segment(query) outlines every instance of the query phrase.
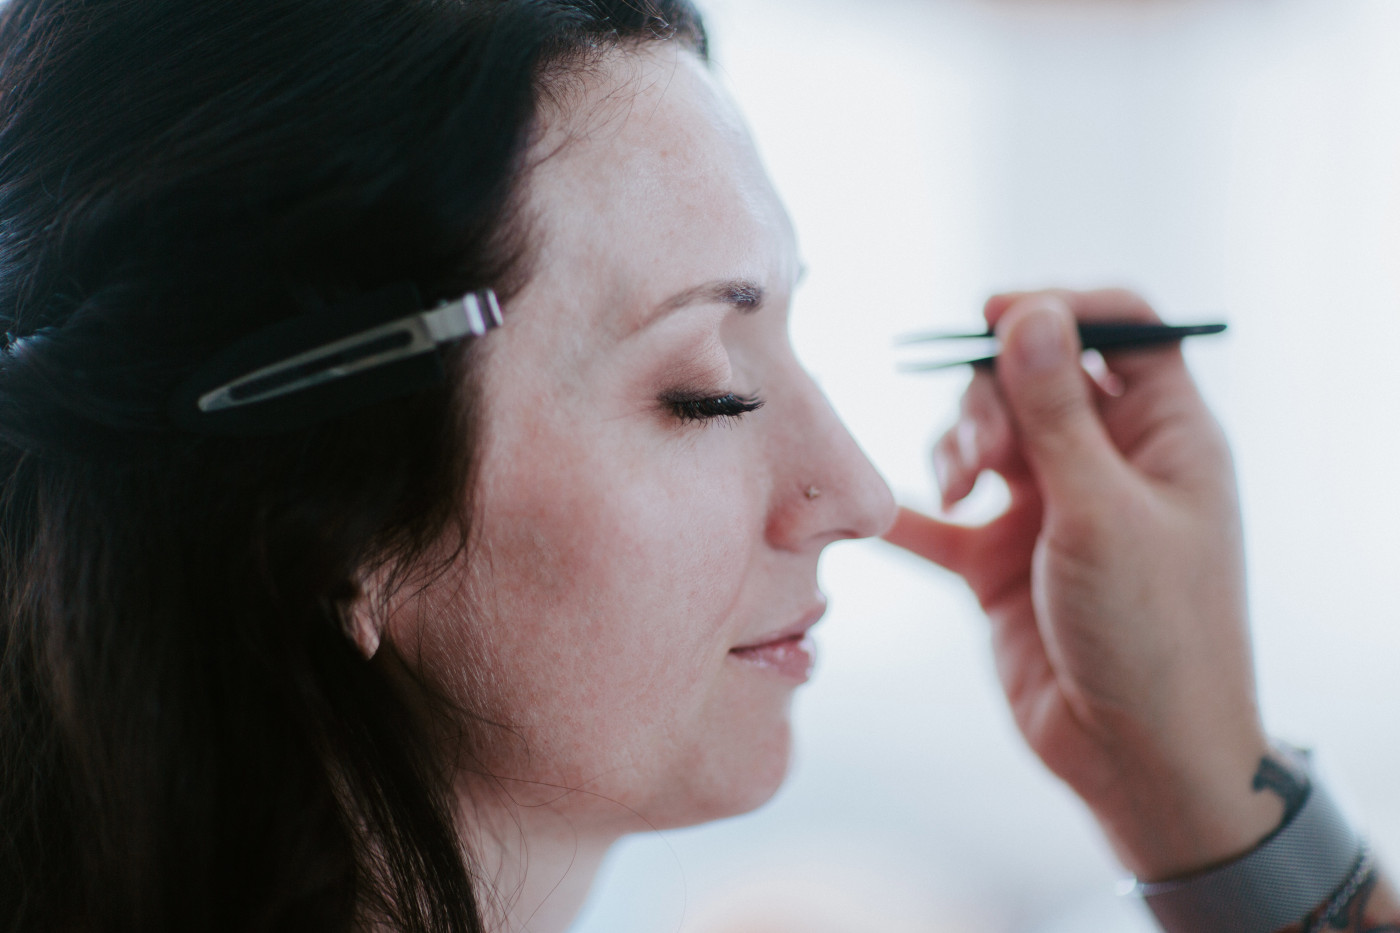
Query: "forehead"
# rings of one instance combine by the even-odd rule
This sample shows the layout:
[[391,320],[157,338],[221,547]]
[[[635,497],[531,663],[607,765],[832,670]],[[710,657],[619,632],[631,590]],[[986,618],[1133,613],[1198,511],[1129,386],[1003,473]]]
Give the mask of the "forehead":
[[749,133],[735,107],[696,56],[675,42],[651,42],[640,48],[613,53],[548,106],[526,186],[526,201],[537,251],[536,284],[594,293],[616,311],[612,323],[624,328],[677,292],[713,280],[790,281],[796,270],[796,251],[790,222],[763,169]]

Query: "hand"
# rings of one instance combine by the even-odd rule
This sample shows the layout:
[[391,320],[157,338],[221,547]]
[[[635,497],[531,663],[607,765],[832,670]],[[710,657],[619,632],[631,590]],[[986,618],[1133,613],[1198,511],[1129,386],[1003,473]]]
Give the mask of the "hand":
[[984,527],[960,526],[904,510],[887,539],[963,575],[990,618],[998,672],[1016,722],[1034,751],[1089,804],[1127,868],[1148,880],[1175,877],[1247,852],[1280,822],[1283,806],[1275,795],[1254,793],[1251,780],[1269,746],[1257,713],[1247,621],[1241,527],[1229,448],[1186,371],[1179,346],[1106,354],[1112,377],[1097,383],[1082,369],[1074,319],[1157,321],[1144,301],[1126,292],[1051,292],[994,297],[984,312],[1005,346],[994,371],[979,368],[964,398],[960,422],[936,445],[935,458],[946,508],[966,496],[983,470],[999,472],[1011,490],[1009,509]]

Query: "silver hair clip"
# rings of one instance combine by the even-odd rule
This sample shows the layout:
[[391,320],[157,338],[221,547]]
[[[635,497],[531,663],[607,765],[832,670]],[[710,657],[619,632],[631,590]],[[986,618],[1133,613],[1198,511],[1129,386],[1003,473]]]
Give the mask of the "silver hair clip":
[[172,421],[181,428],[201,434],[260,435],[301,429],[387,399],[410,394],[441,380],[445,373],[442,356],[434,351],[447,344],[481,336],[504,323],[495,291],[484,287],[425,310],[415,285],[402,281],[350,299],[320,311],[290,317],[251,333],[208,359],[170,395],[168,410]]
[[375,326],[265,366],[201,394],[196,403],[200,412],[209,413],[262,402],[434,350],[439,346],[471,337],[482,336],[504,322],[495,292],[489,288],[476,291],[421,312]]

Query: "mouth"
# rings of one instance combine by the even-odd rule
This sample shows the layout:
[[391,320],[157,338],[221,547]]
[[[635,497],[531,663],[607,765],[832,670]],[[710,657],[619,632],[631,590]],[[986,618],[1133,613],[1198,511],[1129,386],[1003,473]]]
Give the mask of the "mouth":
[[826,609],[824,602],[805,614],[798,622],[746,644],[730,649],[729,656],[740,662],[798,683],[804,682],[810,678],[815,662],[815,644],[807,632],[820,620]]

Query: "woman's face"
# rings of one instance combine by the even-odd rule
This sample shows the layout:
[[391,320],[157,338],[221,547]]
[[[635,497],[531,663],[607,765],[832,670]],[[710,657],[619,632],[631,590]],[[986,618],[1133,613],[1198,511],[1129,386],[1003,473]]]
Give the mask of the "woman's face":
[[766,800],[782,780],[789,754],[788,703],[809,669],[807,647],[798,641],[824,610],[816,575],[819,552],[834,540],[879,534],[894,517],[890,494],[793,355],[787,337],[788,305],[801,268],[790,224],[738,115],[697,57],[671,43],[651,43],[652,49],[617,53],[547,113],[526,190],[526,215],[535,237],[534,279],[506,307],[506,324],[483,343],[484,423],[471,545],[454,568],[391,620],[389,636],[399,655],[451,698],[495,725],[473,724],[473,756],[519,800],[547,785],[541,799],[622,831],[693,823],[748,810]]

